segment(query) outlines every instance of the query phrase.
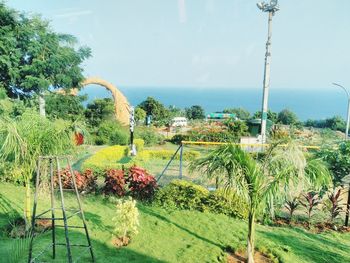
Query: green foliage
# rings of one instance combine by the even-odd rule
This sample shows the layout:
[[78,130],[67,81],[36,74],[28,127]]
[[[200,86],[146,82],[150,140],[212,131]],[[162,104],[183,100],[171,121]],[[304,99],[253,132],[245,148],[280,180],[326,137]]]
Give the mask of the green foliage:
[[[271,110],[268,110],[267,119],[273,122],[273,123],[277,123],[278,119],[278,117],[276,116],[278,116],[276,112],[272,112]],[[261,119],[261,111],[258,111],[254,113],[252,119]]]
[[82,103],[86,100],[86,96],[63,95],[63,94],[50,93],[50,94],[45,96],[46,107],[45,108],[47,116],[54,119],[62,119],[74,121],[79,120],[83,120],[85,111]]
[[[135,158],[138,160],[149,161],[153,159],[157,159],[170,160],[170,158],[174,155],[174,151],[170,150],[145,150],[143,151],[138,153],[137,157]],[[197,151],[191,150],[187,150],[183,152],[183,159],[186,161],[192,161],[200,157],[200,153]],[[179,160],[180,157],[178,153],[175,157],[175,160]]]
[[116,204],[116,208],[114,216],[112,220],[114,223],[113,235],[118,238],[131,238],[138,234],[139,220],[139,214],[138,210],[136,206],[136,201],[131,199],[125,200],[117,200]]
[[194,210],[205,211],[205,199],[209,196],[209,191],[203,187],[195,184],[191,182],[180,180],[175,180],[157,192],[155,198],[155,204],[168,208],[174,208],[190,210]]
[[9,97],[24,96],[30,96],[33,92],[38,94],[49,89],[65,87],[79,87],[79,84],[83,79],[81,64],[84,60],[90,56],[90,49],[84,47],[76,48],[74,47],[77,42],[73,36],[60,34],[53,32],[50,27],[49,23],[38,16],[29,16],[25,14],[20,14],[13,10],[6,7],[4,3],[0,3],[1,36],[0,43],[1,50],[0,69],[0,86],[5,88]]
[[170,119],[170,115],[169,111],[163,104],[152,97],[147,97],[147,99],[139,104],[137,107],[143,109],[146,113],[148,115],[152,116],[152,121],[155,125],[160,126],[169,123]]
[[247,110],[243,108],[228,108],[223,110],[224,113],[235,114],[238,119],[243,120],[248,120],[250,117],[250,112]]
[[340,143],[338,147],[336,148],[323,148],[318,154],[318,156],[322,158],[328,165],[329,170],[332,172],[333,178],[333,183],[336,187],[337,186],[342,184],[342,179],[349,174],[350,174],[350,141],[347,141]]
[[141,152],[145,149],[144,148],[145,143],[143,139],[134,139],[134,145],[136,146],[137,152]]
[[104,170],[112,168],[117,169],[122,168],[123,163],[120,162],[122,158],[126,157],[128,155],[129,147],[127,146],[121,146],[117,145],[113,146],[107,147],[97,152],[93,155],[86,159],[82,165],[82,170],[91,169],[95,172],[99,173],[104,171]]
[[181,134],[176,134],[170,139],[170,143],[171,141],[172,143],[180,145],[182,141],[188,141],[190,140],[190,136],[189,135]]
[[333,116],[335,117],[324,119],[326,120],[310,120],[312,119],[307,120],[304,124],[304,126],[308,127],[323,128],[328,128],[332,130],[345,132],[346,127],[346,123],[344,119],[342,117],[338,116]]
[[237,218],[247,218],[247,204],[234,192],[227,193],[221,190],[218,190],[210,192],[205,188],[199,185],[197,185],[191,182],[180,180],[175,180],[163,188],[159,189],[155,197],[154,204],[167,208],[174,208],[186,210],[197,210],[203,212],[210,212],[218,214],[223,214]]
[[229,119],[225,121],[224,124],[227,128],[228,132],[230,132],[236,139],[234,140],[239,140],[242,136],[246,136],[249,135],[247,123],[243,121]]
[[205,112],[203,108],[201,106],[197,105],[194,105],[189,108],[187,108],[185,109],[186,113],[186,117],[191,120],[201,120],[205,118]]
[[139,107],[137,107],[136,106],[134,115],[135,117],[135,121],[139,123],[145,123],[146,115],[146,111]]
[[154,128],[150,127],[137,127],[135,130],[135,135],[134,133],[135,138],[138,138],[144,140],[145,146],[153,146],[155,145],[164,143],[164,136],[158,133]]
[[282,111],[278,113],[278,117],[277,118],[278,122],[287,125],[291,125],[296,124],[298,123],[298,119],[295,113],[291,111],[288,109],[283,109]]
[[127,145],[129,141],[129,134],[126,128],[122,127],[120,123],[118,121],[114,120],[109,120],[111,121],[105,121],[101,123],[97,130],[96,135],[95,143],[98,145],[108,144],[109,145]]
[[108,98],[103,98],[105,99],[97,99],[87,105],[87,108],[85,114],[87,120],[89,124],[93,127],[98,127],[102,122],[107,121],[111,121],[115,119],[114,114],[114,103],[112,99]]

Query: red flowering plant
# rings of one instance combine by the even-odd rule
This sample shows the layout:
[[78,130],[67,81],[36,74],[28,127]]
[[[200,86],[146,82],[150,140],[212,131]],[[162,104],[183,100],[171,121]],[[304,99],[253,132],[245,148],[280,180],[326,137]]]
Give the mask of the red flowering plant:
[[137,199],[144,201],[151,200],[153,197],[158,186],[155,177],[149,174],[145,169],[135,166],[134,166],[129,169],[128,178],[127,180],[129,184],[129,189],[131,196],[132,196]]
[[104,194],[109,195],[116,195],[120,196],[120,197],[125,195],[125,186],[126,182],[124,173],[125,172],[121,170],[111,169],[106,171],[105,184],[104,188],[103,189]]
[[[95,190],[97,186],[96,181],[96,176],[94,176],[92,171],[88,169],[82,174],[77,171],[74,171],[75,180],[77,188],[80,191],[84,191],[88,190],[90,191]],[[73,185],[72,176],[71,172],[69,168],[64,168],[66,169],[62,169],[59,173],[61,178],[62,186],[65,189],[74,189]],[[57,187],[59,183],[58,181],[58,177],[57,172],[54,178],[55,187],[56,185]]]

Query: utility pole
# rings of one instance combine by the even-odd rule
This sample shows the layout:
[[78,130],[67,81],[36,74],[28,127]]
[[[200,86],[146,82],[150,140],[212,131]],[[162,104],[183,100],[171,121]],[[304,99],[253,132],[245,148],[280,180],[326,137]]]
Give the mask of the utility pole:
[[268,108],[268,101],[270,82],[270,77],[271,55],[271,47],[272,25],[272,18],[279,9],[278,4],[278,0],[270,0],[270,3],[260,2],[257,4],[258,8],[264,12],[268,12],[268,37],[266,45],[265,63],[264,70],[263,93],[262,109],[261,120],[261,137],[262,143],[266,143],[266,132]]

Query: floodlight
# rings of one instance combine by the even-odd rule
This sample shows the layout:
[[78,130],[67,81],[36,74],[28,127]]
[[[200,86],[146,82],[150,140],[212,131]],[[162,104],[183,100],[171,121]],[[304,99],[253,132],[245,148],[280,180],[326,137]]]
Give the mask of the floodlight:
[[264,9],[264,3],[260,2],[258,3],[257,4],[258,8],[262,10]]

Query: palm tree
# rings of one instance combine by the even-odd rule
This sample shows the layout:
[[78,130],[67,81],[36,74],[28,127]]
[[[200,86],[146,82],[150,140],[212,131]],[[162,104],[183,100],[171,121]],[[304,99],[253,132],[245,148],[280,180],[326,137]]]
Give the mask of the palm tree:
[[[249,154],[243,151],[240,147],[230,144],[221,146],[214,150],[205,157],[195,161],[191,165],[191,169],[201,169],[207,174],[209,178],[219,178],[225,182],[225,190],[234,189],[247,199],[249,208],[248,219],[247,253],[248,257],[248,263],[254,263],[254,259],[255,221],[258,212],[262,205],[272,200],[274,196],[278,193],[281,187],[286,187],[293,181],[299,181],[295,179],[307,174],[301,173],[296,163],[305,163],[301,160],[291,160],[284,155],[278,155],[274,154],[279,151],[277,144],[273,146],[265,152],[265,156],[260,163]],[[305,170],[306,165],[299,165],[303,170]],[[291,149],[287,147],[288,150],[292,151]]]

